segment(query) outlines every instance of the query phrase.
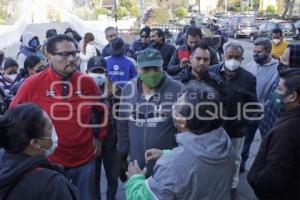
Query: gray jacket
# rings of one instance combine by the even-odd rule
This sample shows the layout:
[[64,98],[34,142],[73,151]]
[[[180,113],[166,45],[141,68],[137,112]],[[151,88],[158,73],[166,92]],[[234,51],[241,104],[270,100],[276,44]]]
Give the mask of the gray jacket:
[[278,72],[277,68],[279,63],[278,62],[278,61],[272,58],[270,62],[264,65],[260,65],[254,62],[254,61],[247,64],[244,68],[250,72],[256,77],[257,83],[257,88],[256,86],[257,92],[257,98],[260,103],[265,103],[266,99],[266,98],[270,92],[271,85],[277,80],[278,76]]
[[[141,81],[138,77],[132,80],[123,87],[119,111],[119,117],[117,125],[118,140],[117,147],[118,151],[129,155],[130,161],[137,160],[141,167],[145,167],[144,151],[151,148],[166,149],[173,149],[176,145],[176,140],[175,135],[178,131],[174,126],[172,117],[171,106],[176,102],[181,90],[184,86],[179,82],[174,80],[165,73],[164,77],[153,96],[147,102],[142,92]],[[150,175],[156,162],[151,162],[146,165]]]
[[148,188],[156,199],[171,200],[226,200],[230,199],[230,192],[233,175],[235,170],[234,167],[234,159],[235,161],[234,151],[229,138],[225,130],[222,127],[201,135],[196,135],[189,132],[182,133],[177,135],[177,141],[179,146],[171,151],[171,153],[163,156],[158,160],[154,169],[154,175],[146,180]]

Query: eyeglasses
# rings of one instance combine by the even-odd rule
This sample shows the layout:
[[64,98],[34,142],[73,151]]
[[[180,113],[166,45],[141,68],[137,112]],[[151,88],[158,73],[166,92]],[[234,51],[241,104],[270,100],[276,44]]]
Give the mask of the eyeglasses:
[[73,56],[73,57],[77,58],[79,54],[79,51],[72,51],[68,52],[56,52],[52,54],[54,55],[58,55],[64,58],[65,59],[69,57],[69,56]]

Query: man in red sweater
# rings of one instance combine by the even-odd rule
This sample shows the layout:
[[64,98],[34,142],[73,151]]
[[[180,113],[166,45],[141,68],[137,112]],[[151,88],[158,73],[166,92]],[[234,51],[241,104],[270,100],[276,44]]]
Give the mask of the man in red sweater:
[[[75,43],[71,38],[65,35],[58,35],[48,40],[46,48],[48,56],[49,66],[46,70],[36,74],[26,80],[17,93],[11,104],[12,107],[25,102],[32,102],[41,106],[48,114],[52,120],[58,136],[58,147],[54,153],[47,158],[51,161],[63,165],[66,173],[69,177],[74,185],[78,188],[81,194],[81,199],[86,200],[91,200],[96,199],[95,195],[94,176],[95,169],[94,156],[101,153],[101,144],[106,134],[108,110],[105,104],[100,102],[100,91],[93,79],[88,76],[76,71],[78,64],[78,52],[76,48]],[[92,110],[103,112],[103,118],[99,134],[93,136],[91,125]],[[45,148],[45,155],[49,152]]]

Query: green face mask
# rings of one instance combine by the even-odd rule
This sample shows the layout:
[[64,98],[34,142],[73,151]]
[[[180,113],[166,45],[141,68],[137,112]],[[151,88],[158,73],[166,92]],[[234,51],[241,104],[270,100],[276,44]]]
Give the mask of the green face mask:
[[289,95],[289,93],[281,94],[280,94],[275,90],[272,95],[271,100],[276,107],[280,112],[285,112],[285,103],[283,102],[285,98]]
[[142,73],[140,74],[140,78],[143,82],[143,83],[149,87],[153,88],[157,86],[161,80],[163,76],[163,72],[161,71],[159,71],[157,72]]

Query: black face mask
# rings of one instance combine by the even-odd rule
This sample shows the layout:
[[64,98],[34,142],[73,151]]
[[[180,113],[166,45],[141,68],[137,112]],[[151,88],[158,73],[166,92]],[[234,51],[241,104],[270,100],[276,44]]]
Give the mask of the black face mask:
[[254,60],[257,64],[261,65],[265,64],[266,60],[267,62],[268,56],[269,55],[262,53],[257,53],[253,55]]

